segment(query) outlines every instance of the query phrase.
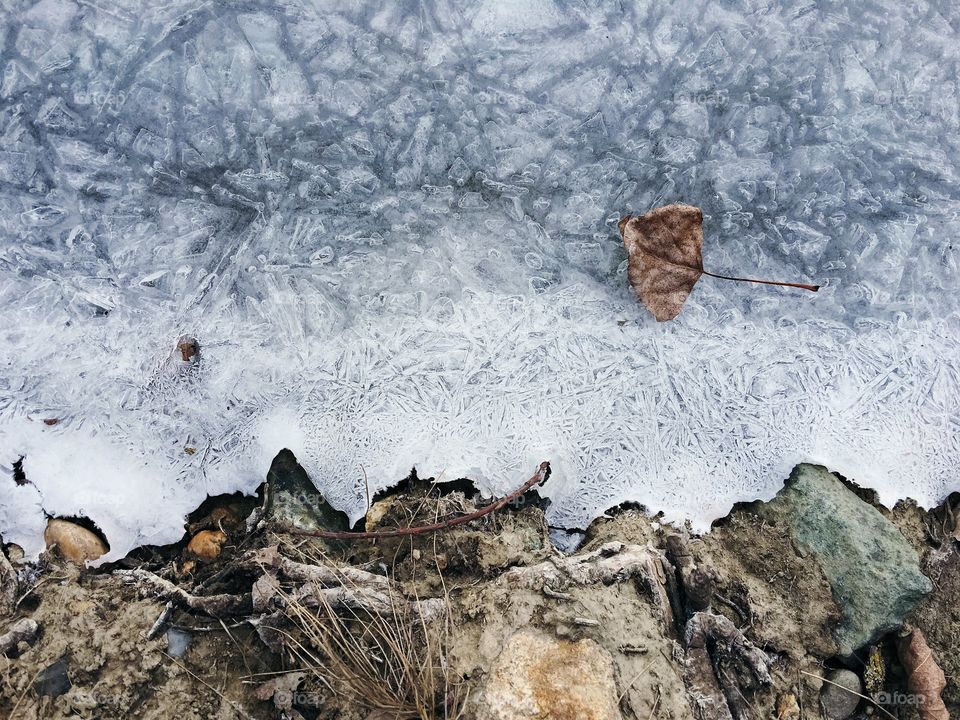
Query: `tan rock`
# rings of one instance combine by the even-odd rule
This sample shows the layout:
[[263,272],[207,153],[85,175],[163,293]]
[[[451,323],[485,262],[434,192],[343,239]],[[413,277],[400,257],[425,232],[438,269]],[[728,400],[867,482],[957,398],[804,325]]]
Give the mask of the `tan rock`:
[[525,629],[513,635],[502,650],[481,688],[476,701],[476,720],[621,720],[615,683],[612,657],[594,641],[587,639],[576,642],[556,639]]
[[55,546],[60,554],[69,561],[82,564],[86,561],[94,560],[107,553],[108,548],[96,534],[84,527],[72,522],[56,518],[49,520],[44,534],[44,538],[47,548],[51,549]]
[[201,560],[209,562],[219,557],[222,547],[227,538],[226,534],[220,530],[201,530],[191,538],[186,549],[188,553]]

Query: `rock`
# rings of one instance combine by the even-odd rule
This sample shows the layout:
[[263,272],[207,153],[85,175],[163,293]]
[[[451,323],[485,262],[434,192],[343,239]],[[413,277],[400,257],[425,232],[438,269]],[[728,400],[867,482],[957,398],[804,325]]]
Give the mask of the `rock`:
[[621,720],[611,656],[594,641],[586,639],[575,642],[556,639],[525,629],[513,635],[507,642],[482,686],[476,701],[476,720]]
[[225,533],[219,530],[201,530],[192,537],[188,544],[186,549],[189,554],[205,562],[209,562],[219,557],[223,545],[226,541],[227,537]]
[[188,526],[188,532],[195,533],[207,529],[218,529],[231,533],[242,527],[243,521],[237,508],[227,505],[214,507],[210,512],[197,520],[192,522]]
[[96,534],[81,525],[68,521],[54,518],[49,520],[43,536],[48,550],[55,546],[60,554],[69,561],[82,564],[86,561],[94,560],[107,553],[109,548]]
[[72,685],[67,673],[68,663],[66,657],[62,657],[40,672],[34,681],[33,686],[36,692],[40,695],[54,697],[62,695],[69,691]]
[[826,717],[832,720],[843,720],[853,714],[861,699],[858,695],[863,693],[860,678],[852,671],[845,669],[837,669],[827,674],[825,679],[830,682],[825,682],[821,688],[820,699]]
[[196,339],[190,336],[182,336],[178,341],[177,346],[177,350],[180,356],[182,362],[187,363],[191,362],[195,363],[200,361],[200,350],[199,345]]
[[349,524],[347,514],[333,508],[311,482],[307,474],[290,450],[284,448],[274,459],[267,476],[267,498],[264,518],[270,523],[306,530],[349,530]]
[[822,466],[804,465],[797,466],[785,486],[772,501],[758,507],[758,513],[790,531],[796,551],[813,555],[823,570],[843,617],[833,633],[841,655],[846,657],[900,625],[919,600],[933,588],[930,580],[921,573],[917,553],[894,525],[875,508],[862,500]]

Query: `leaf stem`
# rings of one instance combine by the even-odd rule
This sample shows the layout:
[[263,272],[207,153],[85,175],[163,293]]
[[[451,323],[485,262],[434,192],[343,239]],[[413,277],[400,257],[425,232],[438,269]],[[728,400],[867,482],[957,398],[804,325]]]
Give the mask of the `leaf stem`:
[[743,282],[800,288],[814,292],[818,291],[820,286],[816,285],[801,283],[775,281],[754,279],[728,276],[717,274],[702,270],[703,274],[720,279]]

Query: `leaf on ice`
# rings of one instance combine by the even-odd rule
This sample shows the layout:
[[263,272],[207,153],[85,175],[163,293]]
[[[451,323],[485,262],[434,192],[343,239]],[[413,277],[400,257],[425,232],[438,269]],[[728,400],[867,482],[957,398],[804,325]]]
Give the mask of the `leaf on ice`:
[[631,285],[640,299],[659,321],[671,320],[679,314],[686,299],[702,274],[722,279],[802,288],[816,292],[820,286],[804,284],[740,278],[714,274],[703,269],[702,252],[703,241],[702,212],[698,207],[682,204],[671,204],[651,211],[642,216],[625,216],[618,225],[628,254],[628,277]]
[[620,221],[620,228],[628,254],[628,275],[631,285],[643,303],[659,321],[671,320],[678,315],[686,299],[703,273],[702,260],[703,233],[702,228],[702,213],[699,208],[680,204],[673,204],[653,210],[642,216],[634,217],[627,216]]

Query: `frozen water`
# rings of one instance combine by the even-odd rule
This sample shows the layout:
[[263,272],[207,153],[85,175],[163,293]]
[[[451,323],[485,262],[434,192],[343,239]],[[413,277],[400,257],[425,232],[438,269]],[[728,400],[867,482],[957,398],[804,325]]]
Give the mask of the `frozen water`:
[[[772,496],[796,461],[819,461],[879,490],[886,503],[908,495],[927,505],[960,488],[960,316],[958,312],[960,7],[953,3],[857,2],[821,8],[810,2],[654,2],[615,8],[550,0],[360,4],[336,11],[321,3],[82,2],[13,0],[0,11],[0,463],[0,531],[35,554],[45,514],[86,514],[105,530],[114,558],[140,543],[177,540],[183,515],[209,494],[256,487],[279,448],[291,447],[329,498],[356,518],[364,511],[363,470],[375,488],[393,484],[415,465],[422,475],[475,478],[488,492],[508,491],[545,459],[553,461],[550,518],[556,526],[580,526],[611,505],[630,499],[702,529],[737,501]],[[704,208],[707,267],[716,272],[822,282],[819,295],[702,279],[677,321],[659,326],[630,294],[616,221],[673,200]],[[198,338],[202,360],[184,365],[175,346],[184,334]],[[14,486],[10,466],[20,455],[31,485]]]

